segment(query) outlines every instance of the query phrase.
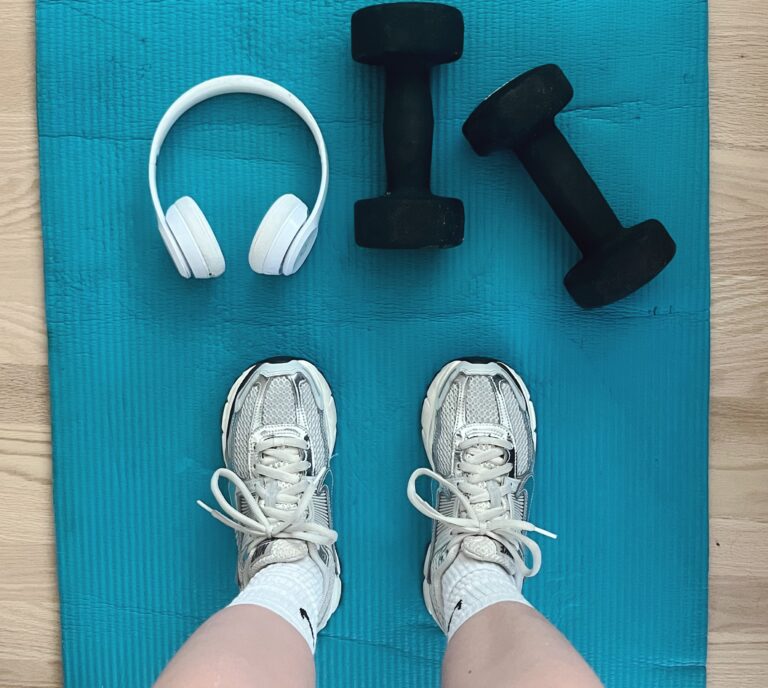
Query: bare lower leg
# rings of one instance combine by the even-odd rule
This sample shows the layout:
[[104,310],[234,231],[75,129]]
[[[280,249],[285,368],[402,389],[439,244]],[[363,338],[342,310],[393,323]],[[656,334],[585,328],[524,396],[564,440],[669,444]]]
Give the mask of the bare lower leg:
[[595,674],[562,634],[540,614],[528,606],[512,602],[504,602],[489,606],[469,619],[458,629],[449,642],[443,664],[443,688],[466,688],[480,686],[494,686],[502,688],[598,688],[602,685]]
[[307,644],[297,630],[277,614],[256,605],[239,605],[225,608],[210,618],[188,639],[157,680],[154,688],[212,688],[220,686],[230,688],[310,688],[316,684],[313,656]]

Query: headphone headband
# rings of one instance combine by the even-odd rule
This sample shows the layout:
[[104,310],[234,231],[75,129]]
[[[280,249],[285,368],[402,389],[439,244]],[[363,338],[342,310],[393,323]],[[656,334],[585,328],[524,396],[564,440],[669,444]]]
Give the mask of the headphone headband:
[[262,78],[248,75],[227,75],[210,79],[191,88],[176,99],[164,114],[158,125],[153,138],[150,151],[148,173],[150,193],[159,224],[163,227],[167,227],[165,216],[157,191],[156,170],[159,153],[167,134],[178,119],[189,110],[201,102],[220,95],[241,93],[263,96],[284,104],[299,116],[310,130],[317,146],[321,164],[321,175],[320,186],[315,203],[304,224],[309,225],[316,222],[321,214],[327,193],[328,181],[328,160],[326,148],[319,126],[306,106],[294,95],[282,86]]

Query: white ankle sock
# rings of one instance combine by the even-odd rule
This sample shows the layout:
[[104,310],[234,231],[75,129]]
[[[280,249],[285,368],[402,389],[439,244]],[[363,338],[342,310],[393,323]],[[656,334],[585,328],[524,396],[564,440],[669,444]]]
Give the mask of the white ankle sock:
[[456,559],[446,570],[442,577],[444,610],[447,625],[446,634],[449,640],[463,623],[480,611],[493,604],[505,601],[516,602],[531,606],[523,596],[516,583],[514,577],[501,566],[491,562],[477,560],[460,553]]
[[301,633],[314,654],[316,645],[320,608],[323,592],[323,576],[317,565],[306,555],[301,561],[271,564],[255,574],[246,586],[230,605],[250,604],[267,608],[282,617]]

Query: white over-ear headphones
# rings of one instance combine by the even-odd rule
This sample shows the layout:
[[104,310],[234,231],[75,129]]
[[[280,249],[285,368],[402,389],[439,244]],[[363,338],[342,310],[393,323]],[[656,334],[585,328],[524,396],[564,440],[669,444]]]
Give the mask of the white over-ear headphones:
[[178,200],[164,213],[158,197],[156,178],[156,165],[160,149],[171,127],[184,113],[202,101],[224,94],[241,93],[265,96],[286,105],[306,123],[316,141],[321,163],[320,189],[312,211],[308,214],[307,206],[293,194],[282,195],[273,203],[259,225],[249,250],[249,264],[256,273],[276,275],[291,275],[301,267],[315,242],[328,185],[328,161],[326,147],[317,122],[303,103],[285,88],[262,78],[244,75],[229,75],[208,80],[195,86],[180,96],[170,107],[160,121],[152,141],[149,160],[149,187],[158,222],[158,229],[178,271],[184,277],[207,278],[219,276],[225,270],[225,261],[217,240],[207,220],[198,205],[191,197],[185,196]]

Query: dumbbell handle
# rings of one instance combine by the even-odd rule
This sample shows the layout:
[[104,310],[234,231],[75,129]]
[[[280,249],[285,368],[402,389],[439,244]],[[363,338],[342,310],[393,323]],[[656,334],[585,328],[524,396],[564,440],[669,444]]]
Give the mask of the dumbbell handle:
[[531,177],[583,254],[603,243],[622,227],[619,220],[563,134],[553,122],[550,126],[542,127],[537,133],[515,148],[516,153]]
[[423,193],[429,190],[430,182],[433,128],[434,124],[429,67],[412,63],[406,67],[388,66],[386,70],[386,87],[383,125],[387,181],[387,191],[392,193],[411,191]]

